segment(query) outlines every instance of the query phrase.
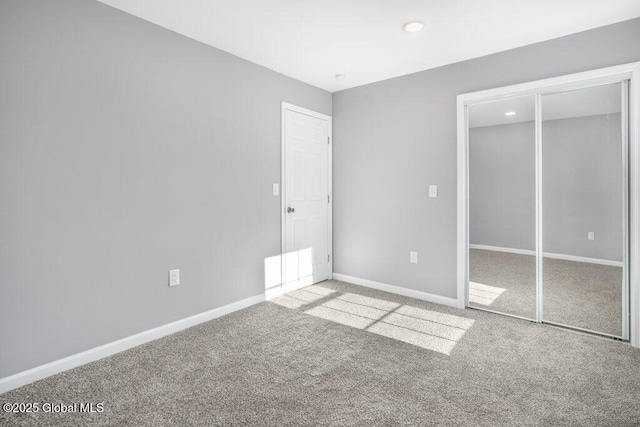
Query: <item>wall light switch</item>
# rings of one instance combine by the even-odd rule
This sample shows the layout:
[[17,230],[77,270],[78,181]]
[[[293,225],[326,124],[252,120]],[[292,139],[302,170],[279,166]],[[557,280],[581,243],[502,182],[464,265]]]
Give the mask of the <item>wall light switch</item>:
[[595,232],[588,232],[588,240],[595,240]]
[[279,185],[278,183],[274,183],[273,186],[273,195],[275,196],[279,196]]
[[438,197],[438,186],[436,185],[429,185],[429,197],[431,198]]
[[180,271],[179,269],[169,270],[169,286],[175,286],[180,284]]
[[418,262],[418,252],[412,251],[410,251],[410,263],[417,264]]

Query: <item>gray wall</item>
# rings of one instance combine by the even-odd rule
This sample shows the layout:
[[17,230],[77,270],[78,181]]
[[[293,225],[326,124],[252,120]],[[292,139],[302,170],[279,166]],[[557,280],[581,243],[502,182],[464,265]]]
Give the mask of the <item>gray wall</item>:
[[[264,292],[264,258],[280,252],[280,200],[271,194],[271,184],[280,180],[280,104],[282,100],[331,115],[332,95],[93,1],[77,0],[42,1],[2,0],[0,8],[0,268],[0,378],[90,348]],[[167,287],[167,271],[179,267],[182,285],[172,288]]]
[[[622,261],[623,236],[622,231],[622,167],[621,114],[608,114],[560,120],[543,121],[542,165],[543,187],[542,195],[543,217],[543,243],[545,252],[565,254],[616,261]],[[586,234],[590,231],[595,232],[595,240],[589,241]]]
[[[640,60],[640,18],[617,24],[504,52],[339,92],[333,94],[334,133],[334,271],[341,273],[454,298],[456,294],[456,96],[464,93],[535,80]],[[428,184],[439,184],[439,198],[428,198]],[[409,264],[409,250],[419,250],[419,264]]]
[[[558,120],[543,121],[543,193],[543,239],[545,252],[611,260],[622,261],[622,162],[620,113]],[[470,243],[535,251],[535,130],[533,121],[513,124],[474,128],[469,130],[469,187]],[[590,242],[586,236],[589,231],[595,231],[596,239]]]
[[469,243],[517,249],[535,250],[535,196],[535,126],[533,121],[511,124],[473,128],[469,130]]

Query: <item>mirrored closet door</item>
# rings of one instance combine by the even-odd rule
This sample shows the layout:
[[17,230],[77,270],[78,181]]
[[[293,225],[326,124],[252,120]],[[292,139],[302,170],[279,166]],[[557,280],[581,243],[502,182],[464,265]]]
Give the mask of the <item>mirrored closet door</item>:
[[622,113],[624,88],[622,82],[545,95],[541,96],[542,204],[543,256],[542,269],[543,321],[570,326],[619,337],[623,335],[623,304],[627,303],[623,263],[626,256],[626,144],[624,140]]
[[531,95],[505,100],[501,100],[471,105],[468,110],[469,205],[469,282],[468,297],[470,306],[513,315],[532,320],[536,320],[536,224],[535,97]]
[[552,88],[521,96],[509,96],[470,103],[466,109],[467,135],[467,195],[468,257],[467,306],[475,308],[623,339],[628,339],[628,136],[628,81],[620,80],[603,84],[587,84],[567,90]]

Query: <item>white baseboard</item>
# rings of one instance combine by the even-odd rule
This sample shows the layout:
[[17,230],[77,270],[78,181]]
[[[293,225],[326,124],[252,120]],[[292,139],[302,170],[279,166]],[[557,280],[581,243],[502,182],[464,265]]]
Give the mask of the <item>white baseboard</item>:
[[600,259],[584,257],[576,256],[561,254],[549,253],[545,252],[543,255],[544,257],[549,258],[564,260],[580,262],[596,264],[612,266],[621,267],[624,265],[621,261],[617,261]]
[[510,253],[536,256],[536,250],[529,250],[510,248],[500,247],[485,245],[473,244],[469,244],[469,249],[477,249],[493,251]]
[[[592,258],[570,255],[545,252],[544,251],[543,256],[548,258],[572,261],[596,264],[623,267],[623,263],[619,261],[608,260]],[[474,244],[469,244],[469,249],[477,249],[502,252],[536,256],[536,252],[532,250],[528,250],[509,248],[491,246]]]
[[0,379],[0,394],[59,373],[115,354],[179,331],[265,301],[265,294],[260,294],[215,309],[192,316],[97,347],[16,374]]
[[341,281],[354,284],[379,290],[400,295],[414,298],[438,304],[454,307],[458,308],[458,303],[457,299],[442,296],[429,293],[387,284],[337,273],[333,273],[333,280]]

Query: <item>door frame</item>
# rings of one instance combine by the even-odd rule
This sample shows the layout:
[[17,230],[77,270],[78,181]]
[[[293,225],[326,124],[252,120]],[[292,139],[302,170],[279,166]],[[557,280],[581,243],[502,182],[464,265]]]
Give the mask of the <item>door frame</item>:
[[[629,338],[632,346],[640,348],[640,61],[626,64],[503,87],[458,95],[457,100],[457,191],[458,195],[457,208],[457,307],[463,309],[468,306],[468,281],[469,277],[468,252],[469,223],[468,218],[468,120],[467,107],[475,103],[526,95],[536,95],[542,92],[564,91],[615,82],[625,79],[630,81],[628,89],[629,98],[628,103],[628,197],[629,203],[628,224],[629,250],[628,255],[629,317],[628,321],[630,334]],[[537,234],[538,244],[542,235]],[[541,121],[537,115],[536,120]]]
[[327,164],[327,186],[328,192],[327,215],[328,240],[327,245],[329,258],[328,265],[328,278],[330,281],[333,277],[333,228],[332,209],[333,203],[332,180],[332,148],[333,144],[332,127],[332,117],[318,112],[285,102],[281,102],[281,173],[280,188],[281,208],[280,212],[281,218],[281,295],[287,291],[284,288],[285,284],[286,240],[286,176],[285,172],[286,162],[286,143],[285,122],[286,118],[285,111],[291,111],[327,121],[328,125]]

